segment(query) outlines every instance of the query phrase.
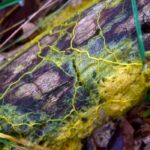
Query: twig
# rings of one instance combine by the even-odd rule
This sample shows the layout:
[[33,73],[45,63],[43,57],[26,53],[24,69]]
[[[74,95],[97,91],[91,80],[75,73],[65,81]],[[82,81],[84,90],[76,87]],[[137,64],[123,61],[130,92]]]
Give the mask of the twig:
[[0,45],[0,48],[2,48],[10,39],[16,35],[19,31],[20,30],[24,27],[23,26],[30,22],[30,21],[42,11],[49,6],[54,5],[52,4],[56,2],[55,1],[49,0],[48,2],[44,4],[41,8],[30,16],[26,22],[25,22],[15,31]]
[[19,145],[22,145],[28,147],[33,148],[37,150],[48,150],[48,148],[43,147],[39,145],[30,143],[31,142],[24,140],[26,139],[19,139],[19,140],[14,137],[11,136],[3,133],[0,133],[0,138],[8,140]]
[[1,32],[0,31],[0,35],[4,35],[2,34],[6,33],[17,26],[21,24],[26,20],[24,19],[16,23],[12,26],[8,28]]

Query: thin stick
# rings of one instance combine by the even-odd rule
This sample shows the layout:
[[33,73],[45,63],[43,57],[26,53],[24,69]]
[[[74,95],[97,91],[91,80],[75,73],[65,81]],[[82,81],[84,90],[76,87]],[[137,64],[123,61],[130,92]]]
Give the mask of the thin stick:
[[37,150],[50,150],[48,148],[41,146],[37,144],[33,144],[28,141],[27,141],[24,139],[19,139],[19,140],[14,137],[11,136],[3,133],[0,133],[0,138],[8,140],[19,145],[21,145],[36,149]]
[[22,29],[24,25],[26,25],[28,23],[36,16],[48,6],[54,5],[52,4],[56,2],[54,0],[52,3],[52,0],[49,0],[48,2],[43,5],[40,9],[31,15],[25,23],[24,23],[15,31],[1,44],[0,47],[1,48],[13,37],[17,34],[15,33],[19,33],[17,32]]
[[2,35],[7,32],[19,25],[23,23],[25,20],[26,19],[22,20],[16,23],[10,27],[1,32],[0,31],[0,35]]

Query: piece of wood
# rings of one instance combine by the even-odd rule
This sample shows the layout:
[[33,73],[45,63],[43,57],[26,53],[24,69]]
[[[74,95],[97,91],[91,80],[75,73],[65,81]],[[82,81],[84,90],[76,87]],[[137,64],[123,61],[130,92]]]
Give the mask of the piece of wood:
[[[123,41],[129,40],[133,42],[130,48],[134,47],[138,49],[137,38],[135,30],[134,20],[133,18],[130,0],[126,0],[114,7],[110,5],[106,5],[105,1],[99,2],[83,12],[82,14],[77,15],[67,24],[53,28],[51,35],[47,31],[26,46],[17,53],[12,56],[0,66],[0,91],[1,95],[0,98],[4,104],[10,104],[15,105],[20,112],[29,113],[44,112],[52,118],[57,119],[62,116],[68,114],[72,109],[73,105],[78,111],[89,105],[89,99],[90,95],[89,91],[90,87],[86,87],[88,81],[81,75],[80,77],[80,72],[84,72],[89,71],[86,75],[89,80],[94,75],[94,71],[88,70],[89,66],[93,65],[94,61],[85,63],[87,65],[79,67],[79,54],[84,48],[87,48],[92,56],[104,48],[108,49],[111,48],[123,50],[128,49],[128,45],[122,45]],[[143,28],[150,20],[150,3],[146,0],[138,0],[139,16]],[[150,46],[149,42],[150,38],[150,33],[144,33],[145,29],[144,28],[143,35],[146,50],[150,50]],[[76,102],[72,101],[76,92]],[[77,86],[80,90],[76,89]]]

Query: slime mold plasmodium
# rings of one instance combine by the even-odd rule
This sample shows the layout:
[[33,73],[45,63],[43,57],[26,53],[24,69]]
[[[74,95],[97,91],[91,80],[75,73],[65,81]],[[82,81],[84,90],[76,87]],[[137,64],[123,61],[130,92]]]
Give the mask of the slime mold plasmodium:
[[[67,6],[58,12],[46,19],[43,23],[46,28],[39,36],[34,39],[22,49],[13,56],[5,63],[0,67],[1,79],[2,80],[0,88],[1,92],[0,98],[2,101],[0,108],[0,121],[1,125],[0,132],[0,145],[7,149],[15,148],[18,149],[20,144],[27,149],[58,150],[62,149],[67,150],[78,150],[82,149],[82,140],[90,135],[95,128],[99,127],[105,122],[106,118],[122,116],[131,108],[142,101],[150,87],[150,75],[149,66],[144,70],[140,61],[137,48],[132,40],[124,33],[120,35],[114,33],[115,29],[114,24],[119,22],[124,22],[127,14],[117,13],[116,19],[109,20],[107,16],[113,17],[116,13],[111,16],[114,11],[110,11],[111,7],[116,7],[122,0],[112,1],[112,5],[106,3],[95,0],[90,1],[84,0],[82,4],[74,8]],[[106,7],[106,20],[102,20],[102,14],[100,9],[104,10],[104,6]],[[124,8],[124,4],[120,5],[122,13]],[[106,25],[100,26],[101,19]],[[111,37],[104,32],[111,32]],[[81,14],[88,8],[85,13]],[[87,22],[89,23],[87,27]]]
[[[100,95],[100,97],[103,101],[104,102],[96,106],[91,107],[87,111],[83,113],[79,113],[75,118],[64,127],[60,129],[60,133],[56,139],[54,141],[54,148],[52,145],[52,149],[60,149],[60,147],[65,149],[66,150],[72,150],[81,149],[82,145],[81,140],[90,135],[94,129],[95,128],[100,125],[104,122],[104,116],[110,117],[114,117],[115,118],[123,115],[132,107],[139,103],[145,96],[147,92],[150,87],[150,71],[141,71],[141,66],[126,66],[122,67],[118,66],[120,67],[116,67],[116,71],[111,75],[100,81],[99,89]],[[105,115],[102,113],[104,111]]]

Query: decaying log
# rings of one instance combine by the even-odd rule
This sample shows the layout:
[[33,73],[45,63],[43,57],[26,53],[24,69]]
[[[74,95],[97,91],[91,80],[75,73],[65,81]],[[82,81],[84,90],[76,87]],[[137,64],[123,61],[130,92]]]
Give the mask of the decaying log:
[[[104,35],[107,43],[113,43],[117,44],[117,42],[124,38],[131,38],[136,40],[136,35],[134,21],[132,14],[131,6],[130,1],[126,1],[114,8],[108,9],[105,10],[105,3],[101,2],[94,6],[84,13],[80,20],[79,19],[78,24],[75,30],[75,37],[73,43],[78,47],[91,38],[96,35],[99,29],[99,26],[104,29]],[[1,76],[0,77],[0,93],[4,93],[6,89],[10,86],[10,84],[14,82],[21,77],[24,73],[29,72],[38,64],[43,60],[37,56],[38,50],[39,52],[38,44],[34,44],[31,48],[29,48],[24,52],[20,54],[12,61],[8,61],[8,64],[1,68],[0,72]],[[38,78],[47,78],[47,74],[53,70],[51,66],[48,69],[45,64],[45,70],[39,71],[43,67],[34,70],[39,73],[31,75],[27,73],[27,75],[23,78],[28,78],[27,76],[33,76],[29,77],[28,81],[21,83],[22,81],[19,82],[14,86],[19,85],[15,90],[17,93],[17,89],[30,81],[33,85],[34,79],[37,79],[35,87],[40,89],[40,91],[43,91],[43,88],[47,88],[45,92],[51,92],[51,88],[48,86],[53,86],[56,82],[51,83],[51,81],[43,81],[43,86],[47,86],[42,88],[42,81],[38,82]],[[150,6],[150,2],[146,1],[139,1],[139,11],[140,21],[142,22],[143,28],[145,24],[150,22],[150,12],[149,10]],[[55,34],[51,36],[45,34],[40,40],[41,46],[52,45],[57,39],[59,35]],[[67,50],[70,46],[70,42],[71,38],[66,33],[64,36],[57,44],[60,50]],[[146,51],[150,49],[149,41],[150,37],[150,33],[143,33]],[[61,81],[60,78],[59,70],[53,75],[55,79]],[[13,96],[16,101],[21,101],[16,99],[20,98],[15,96],[13,91]],[[97,24],[98,14],[100,12],[99,24]],[[61,83],[57,83],[58,87],[63,83],[59,82]],[[47,51],[43,49],[42,52]],[[8,94],[6,98],[8,100]],[[44,72],[46,73],[44,77]],[[57,87],[55,84],[55,88]],[[25,93],[22,95],[26,95]],[[30,94],[27,96],[31,96]],[[72,31],[69,32],[72,33]]]
[[[68,56],[72,57],[73,49],[76,48],[82,50],[86,47],[88,47],[91,55],[102,49],[107,45],[109,48],[113,47],[122,50],[123,48],[119,45],[126,40],[132,41],[133,47],[138,47],[137,43],[137,39],[131,5],[131,0],[125,0],[113,8],[105,5],[105,1],[99,2],[83,12],[82,14],[78,14],[73,18],[71,19],[73,23],[65,26],[60,25],[52,30],[51,34],[47,32],[30,43],[7,60],[0,66],[0,92],[1,94],[0,99],[4,102],[1,104],[12,104],[13,106],[17,106],[17,110],[24,113],[31,113],[43,112],[47,114],[52,118],[57,119],[71,111],[72,107],[71,101],[74,97],[74,93],[77,92],[75,106],[77,110],[81,110],[84,107],[89,105],[88,99],[90,96],[89,90],[83,82],[84,78],[80,77],[80,68],[78,68],[78,58],[68,59],[68,62],[64,60]],[[146,50],[150,50],[150,33],[144,28],[150,28],[150,4],[149,0],[138,0],[138,6],[140,19],[142,26],[144,41]],[[106,42],[100,34],[102,31]],[[76,86],[80,87],[80,91],[74,87]],[[55,52],[57,58],[53,58]],[[95,76],[93,72],[91,76]],[[58,49],[61,53],[59,55]],[[88,44],[92,41],[91,45]],[[90,73],[85,76],[89,75]]]

